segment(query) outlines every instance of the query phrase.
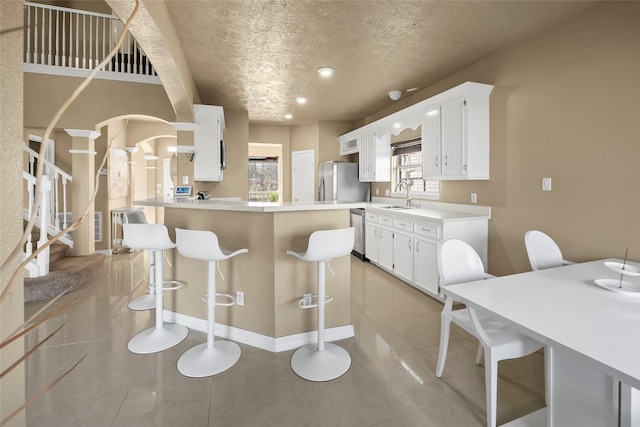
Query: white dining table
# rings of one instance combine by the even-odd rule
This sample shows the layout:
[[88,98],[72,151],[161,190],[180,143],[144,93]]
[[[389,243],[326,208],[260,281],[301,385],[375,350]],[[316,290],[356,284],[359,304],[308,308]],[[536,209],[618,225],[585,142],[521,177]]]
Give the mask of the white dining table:
[[[479,311],[484,312],[544,344],[549,356],[546,360],[550,382],[546,387],[547,407],[509,424],[511,426],[531,426],[538,425],[563,427],[584,426],[604,427],[609,426],[640,426],[640,332],[640,292],[622,292],[618,289],[610,290],[596,285],[595,279],[619,280],[621,276],[605,266],[605,262],[624,262],[620,260],[609,259],[570,265],[443,287],[443,293]],[[640,286],[640,277],[624,276],[624,281]],[[640,263],[627,262],[627,266],[640,268]]]

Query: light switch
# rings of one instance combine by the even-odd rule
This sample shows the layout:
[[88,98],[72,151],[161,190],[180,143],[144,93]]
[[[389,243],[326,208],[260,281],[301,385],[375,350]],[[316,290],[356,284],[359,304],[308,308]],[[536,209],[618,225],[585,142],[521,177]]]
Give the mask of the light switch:
[[187,176],[182,176],[182,184],[184,185],[188,185],[189,183],[189,177]]
[[542,181],[542,190],[545,191],[551,191],[552,189],[552,178],[543,178]]

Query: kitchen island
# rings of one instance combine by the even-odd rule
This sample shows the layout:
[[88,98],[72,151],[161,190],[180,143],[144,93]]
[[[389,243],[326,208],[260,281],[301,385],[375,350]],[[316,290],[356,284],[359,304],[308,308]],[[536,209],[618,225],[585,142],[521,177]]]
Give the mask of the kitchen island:
[[[225,280],[218,275],[217,292],[233,294],[244,292],[244,304],[216,309],[216,335],[271,351],[282,351],[299,347],[315,340],[316,311],[299,309],[298,303],[303,294],[316,292],[316,265],[286,255],[287,250],[305,252],[310,234],[314,231],[349,227],[349,208],[364,207],[365,203],[310,202],[306,203],[265,203],[163,198],[155,198],[135,202],[136,206],[164,207],[164,223],[169,230],[171,238],[175,240],[175,228],[213,231],[218,237],[222,248],[229,251],[247,247],[249,253],[218,263]],[[205,262],[184,258],[174,251],[166,251],[172,265],[165,264],[165,280],[173,279],[185,281],[187,286],[165,295],[165,320],[181,324],[196,330],[205,331],[207,310],[202,298],[206,291],[206,266]],[[332,260],[330,264],[336,275],[326,274],[327,293],[335,298],[326,308],[326,335],[328,342],[353,336],[350,307],[351,277],[350,256]]]

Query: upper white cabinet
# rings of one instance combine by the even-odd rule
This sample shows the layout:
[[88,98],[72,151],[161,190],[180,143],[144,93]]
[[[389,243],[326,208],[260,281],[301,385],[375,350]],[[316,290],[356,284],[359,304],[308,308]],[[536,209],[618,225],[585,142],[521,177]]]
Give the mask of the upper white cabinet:
[[359,152],[359,137],[362,133],[355,133],[351,132],[351,133],[343,135],[339,137],[340,145],[340,155],[342,156]]
[[360,152],[360,181],[390,181],[390,166],[391,154],[390,145],[391,135],[397,135],[404,129],[415,129],[421,125],[423,158],[423,175],[425,179],[438,180],[489,180],[489,100],[493,85],[467,82],[462,84],[339,137],[341,155]]
[[490,144],[489,125],[489,99],[493,86],[484,84],[467,82],[429,99],[423,110],[422,129],[423,175],[425,179],[442,180],[489,180],[490,167],[489,148]]
[[194,105],[194,111],[195,121],[198,126],[194,132],[194,142],[196,153],[194,160],[194,181],[223,181],[224,146],[223,139],[223,133],[225,125],[223,108],[219,106],[199,105]]
[[371,182],[390,181],[391,173],[391,157],[390,134],[381,135],[376,129],[369,129],[363,133],[359,139],[360,144],[359,149],[359,180],[362,182]]

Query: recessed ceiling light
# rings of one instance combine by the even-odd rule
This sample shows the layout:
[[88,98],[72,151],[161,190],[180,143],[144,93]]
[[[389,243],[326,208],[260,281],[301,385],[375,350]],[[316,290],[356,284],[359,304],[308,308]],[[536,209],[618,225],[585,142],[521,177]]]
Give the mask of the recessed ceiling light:
[[330,67],[320,67],[319,69],[318,67],[318,72],[321,76],[326,77],[328,77],[332,75],[334,71],[334,69]]
[[291,118],[293,117],[292,114],[288,113],[284,115],[284,118],[287,120],[293,119]]
[[305,104],[307,102],[307,98],[302,96],[299,96],[295,98],[295,99],[298,104]]

